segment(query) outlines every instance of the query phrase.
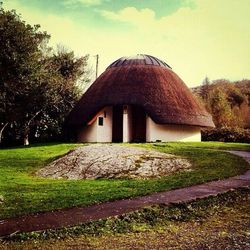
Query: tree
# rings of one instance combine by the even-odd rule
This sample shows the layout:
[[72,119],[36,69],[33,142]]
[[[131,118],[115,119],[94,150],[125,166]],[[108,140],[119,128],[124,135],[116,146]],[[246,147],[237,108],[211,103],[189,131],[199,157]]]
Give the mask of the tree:
[[231,104],[231,108],[234,108],[232,107],[236,106],[240,107],[243,102],[244,102],[246,98],[245,97],[238,88],[236,88],[235,84],[231,83],[230,82],[227,86],[226,90],[225,88],[227,94],[227,98],[230,104]]
[[22,100],[23,107],[20,111],[21,116],[19,120],[23,131],[24,144],[29,145],[29,136],[32,125],[36,125],[35,133],[40,136],[46,131],[54,131],[54,133],[60,134],[65,115],[70,111],[78,99],[81,92],[76,82],[83,82],[87,81],[86,74],[86,68],[88,56],[77,58],[75,57],[73,52],[64,50],[64,51],[59,50],[50,55],[49,55],[40,60],[37,74],[34,78],[32,88],[29,88],[26,98]]
[[[61,133],[62,124],[67,113],[72,109],[76,102],[79,98],[81,91],[80,86],[86,84],[89,80],[88,75],[87,64],[88,56],[79,57],[75,57],[74,53],[73,51],[69,51],[62,47],[58,47],[52,54],[45,59],[44,65],[46,73],[47,78],[43,81],[43,87],[39,90],[41,97],[43,97],[41,112],[42,117],[38,123],[37,130],[39,134],[46,126],[48,130],[57,132],[57,134]],[[39,107],[39,104],[36,106]]]
[[[199,95],[208,111],[212,114],[214,122],[217,126],[238,127],[243,128],[249,126],[249,103],[250,103],[248,99],[249,95],[249,80],[244,80],[236,82],[232,82],[226,79],[218,79],[211,82],[206,77],[202,86],[196,88],[195,92]],[[218,103],[215,103],[217,99]],[[221,115],[223,117],[218,117]]]
[[18,130],[18,134],[22,135],[25,145],[29,145],[29,135],[32,127],[37,127],[32,131],[35,131],[36,135],[50,129],[52,125],[59,130],[65,116],[70,110],[78,98],[80,93],[79,87],[80,83],[84,83],[88,80],[87,75],[87,56],[78,58],[75,57],[72,51],[69,52],[61,48],[56,51],[52,51],[47,45],[50,37],[46,32],[42,32],[39,25],[32,26],[25,23],[15,11],[6,11],[1,7],[0,12],[0,100],[0,141],[4,131],[9,125],[9,129]]
[[231,113],[231,108],[227,100],[227,97],[225,93],[219,88],[215,88],[214,90],[209,93],[209,104],[210,110],[213,115],[213,119],[215,123],[216,127],[226,127],[231,125],[233,118],[232,111]]
[[210,82],[208,77],[206,76],[202,83],[200,94],[202,98],[202,99],[206,101],[208,97],[209,89]]
[[10,11],[6,11],[2,8],[0,8],[0,45],[1,49],[0,54],[0,101],[1,127],[0,140],[1,140],[4,129],[15,120],[18,120],[21,115],[20,111],[23,105],[21,100],[25,99],[30,89],[34,87],[34,78],[37,74],[38,70],[38,62],[41,55],[40,46],[49,39],[49,35],[45,32],[39,31],[40,26],[38,25],[33,26],[26,24],[14,10]]

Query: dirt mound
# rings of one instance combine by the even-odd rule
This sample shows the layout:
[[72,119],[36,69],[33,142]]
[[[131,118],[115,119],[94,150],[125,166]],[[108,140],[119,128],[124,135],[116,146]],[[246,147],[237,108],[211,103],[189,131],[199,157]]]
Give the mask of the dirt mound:
[[44,177],[74,179],[87,179],[110,178],[148,178],[166,176],[178,171],[190,170],[191,164],[185,159],[178,158],[176,156],[142,148],[110,144],[94,144],[92,145],[80,147],[74,150],[62,157],[56,160],[37,172],[38,175]]

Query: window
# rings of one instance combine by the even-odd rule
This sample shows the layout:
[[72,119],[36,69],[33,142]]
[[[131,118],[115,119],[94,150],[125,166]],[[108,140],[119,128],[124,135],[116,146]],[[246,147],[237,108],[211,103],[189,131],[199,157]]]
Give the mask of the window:
[[99,126],[103,126],[103,117],[99,117],[98,120],[98,124]]

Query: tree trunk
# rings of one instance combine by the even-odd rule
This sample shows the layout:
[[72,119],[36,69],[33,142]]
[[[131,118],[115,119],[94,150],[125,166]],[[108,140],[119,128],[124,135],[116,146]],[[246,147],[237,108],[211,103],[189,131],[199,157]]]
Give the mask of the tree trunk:
[[28,136],[26,137],[24,137],[24,146],[28,146],[29,145],[29,141]]
[[24,131],[24,143],[23,141],[24,145],[24,146],[28,146],[29,144],[29,127],[26,127]]
[[2,137],[4,129],[7,127],[8,123],[8,122],[4,124],[0,131],[0,145],[2,142]]
[[42,112],[42,110],[39,110],[41,111],[36,112],[26,124],[24,130],[24,146],[28,146],[29,144],[29,139],[30,125],[33,120],[36,116]]

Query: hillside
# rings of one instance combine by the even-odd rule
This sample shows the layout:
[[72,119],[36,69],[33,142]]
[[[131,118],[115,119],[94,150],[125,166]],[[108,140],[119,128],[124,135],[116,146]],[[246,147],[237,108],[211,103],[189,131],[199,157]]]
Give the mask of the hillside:
[[203,102],[207,109],[212,115],[216,127],[231,127],[250,128],[250,80],[246,79],[239,81],[232,82],[228,80],[224,79],[220,79],[216,80],[210,82],[208,78],[206,78],[201,86],[196,87],[191,89],[194,94]]

